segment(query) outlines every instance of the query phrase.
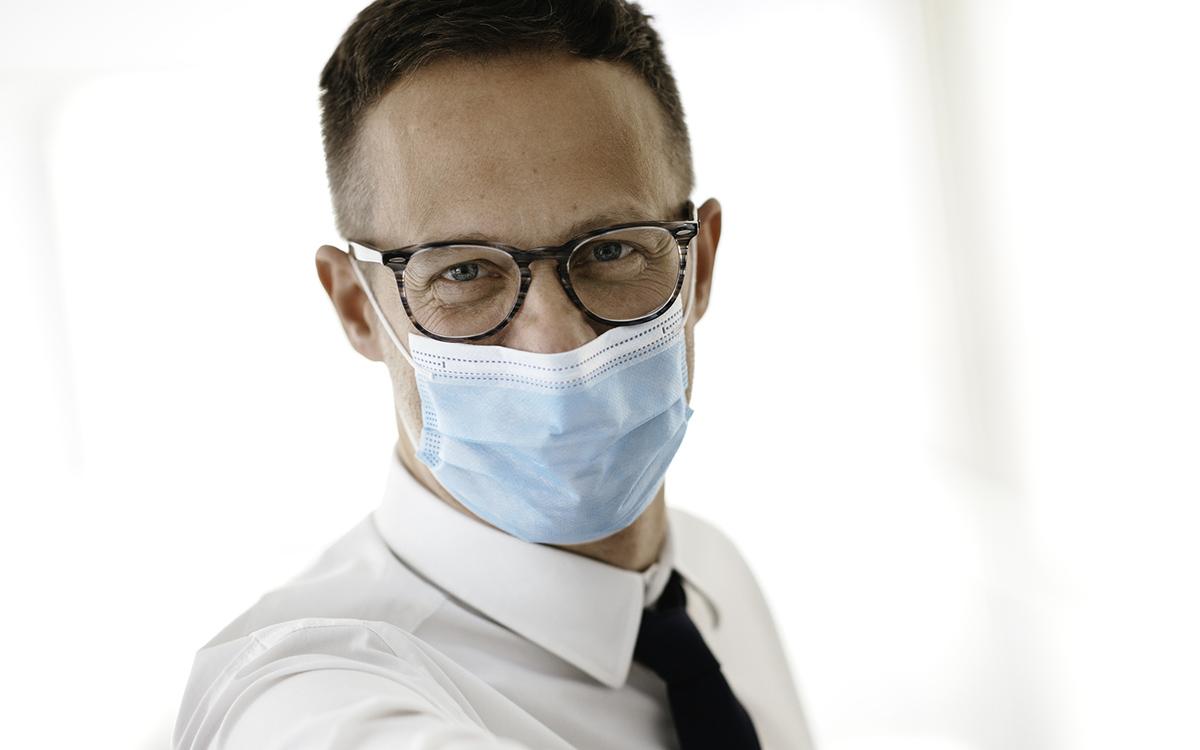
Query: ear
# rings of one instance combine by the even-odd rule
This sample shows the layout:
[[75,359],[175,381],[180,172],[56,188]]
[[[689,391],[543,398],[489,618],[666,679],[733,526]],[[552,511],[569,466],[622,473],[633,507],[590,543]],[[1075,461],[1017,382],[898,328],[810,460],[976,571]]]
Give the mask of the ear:
[[350,343],[358,353],[372,361],[384,361],[376,329],[377,322],[373,315],[373,311],[350,266],[351,261],[347,253],[332,246],[324,245],[317,249],[316,264],[318,277],[332,303]]
[[699,320],[707,309],[710,296],[715,257],[720,237],[722,216],[720,204],[716,198],[710,198],[697,209],[697,215],[700,225],[699,233],[693,245],[694,272],[696,276],[694,319]]

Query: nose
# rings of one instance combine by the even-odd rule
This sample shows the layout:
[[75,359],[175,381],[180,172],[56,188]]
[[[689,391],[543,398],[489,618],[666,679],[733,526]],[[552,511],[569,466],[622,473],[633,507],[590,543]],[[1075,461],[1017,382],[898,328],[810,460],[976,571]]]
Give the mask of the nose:
[[503,344],[512,348],[539,353],[552,353],[566,351],[579,347],[596,337],[597,333],[582,310],[575,306],[560,283],[554,259],[537,260],[530,264],[531,282],[526,296],[518,313],[506,327]]

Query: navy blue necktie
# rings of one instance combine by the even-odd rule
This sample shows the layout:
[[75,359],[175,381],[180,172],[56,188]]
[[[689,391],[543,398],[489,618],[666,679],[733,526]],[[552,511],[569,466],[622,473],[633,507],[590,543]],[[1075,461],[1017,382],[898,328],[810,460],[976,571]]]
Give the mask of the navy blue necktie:
[[678,570],[672,570],[669,580],[654,609],[644,608],[633,658],[648,667],[665,681],[672,715],[682,750],[762,750],[751,719],[732,691],[721,670],[720,665],[686,611],[686,596]]

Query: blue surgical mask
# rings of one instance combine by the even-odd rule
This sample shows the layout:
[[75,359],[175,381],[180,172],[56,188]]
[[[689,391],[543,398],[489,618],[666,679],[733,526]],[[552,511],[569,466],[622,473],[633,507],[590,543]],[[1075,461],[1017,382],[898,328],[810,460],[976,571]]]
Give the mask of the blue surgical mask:
[[653,500],[684,435],[692,411],[685,400],[688,377],[684,331],[685,316],[680,298],[660,317],[637,325],[613,328],[573,351],[540,354],[505,347],[446,342],[410,333],[408,352],[400,343],[353,258],[350,264],[389,338],[414,369],[424,421],[415,455],[454,498],[484,521],[524,541],[553,544],[576,544],[604,538],[632,524]]

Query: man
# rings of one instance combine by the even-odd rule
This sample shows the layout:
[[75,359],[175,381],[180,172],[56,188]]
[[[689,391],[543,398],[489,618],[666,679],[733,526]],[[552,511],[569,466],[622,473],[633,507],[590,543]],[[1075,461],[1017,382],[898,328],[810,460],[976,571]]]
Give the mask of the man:
[[336,219],[347,246],[318,248],[317,272],[354,350],[390,370],[398,434],[381,506],[332,545],[306,572],[264,596],[198,652],[172,739],[175,748],[585,748],[808,748],[808,731],[774,623],[753,576],[730,540],[706,522],[666,505],[662,479],[690,417],[693,327],[707,309],[722,212],[715,198],[693,208],[690,146],[677,91],[657,35],[638,6],[614,0],[566,3],[381,0],[366,8],[349,28],[321,76],[325,148]]

